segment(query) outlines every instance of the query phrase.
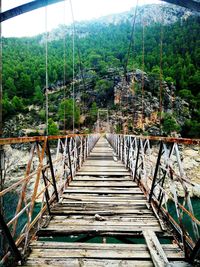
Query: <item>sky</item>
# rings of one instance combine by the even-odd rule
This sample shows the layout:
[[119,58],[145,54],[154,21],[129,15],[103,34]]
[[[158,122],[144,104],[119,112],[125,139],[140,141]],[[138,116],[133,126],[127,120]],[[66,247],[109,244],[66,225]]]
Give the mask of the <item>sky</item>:
[[[116,13],[124,12],[129,10],[136,5],[137,0],[72,0],[73,12],[75,21],[89,20],[103,16]],[[32,36],[45,32],[45,8],[41,8],[36,10],[19,16],[6,21],[2,23],[2,35],[5,37],[15,37]],[[51,5],[47,7],[47,27],[48,31],[49,31],[55,28],[60,24],[69,24],[72,22],[72,18],[70,8],[69,0],[65,0],[65,1]],[[14,7],[32,1],[30,0],[2,0],[2,11],[4,11]],[[160,0],[139,0],[139,5],[149,4],[154,3],[160,3]]]

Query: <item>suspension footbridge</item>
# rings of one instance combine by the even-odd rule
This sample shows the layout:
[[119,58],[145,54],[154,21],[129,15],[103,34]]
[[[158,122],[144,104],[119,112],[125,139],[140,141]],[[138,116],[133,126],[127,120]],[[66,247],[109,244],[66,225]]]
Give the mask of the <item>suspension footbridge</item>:
[[[97,133],[89,134],[75,134],[48,136],[5,138],[0,138],[0,163],[1,181],[4,185],[0,190],[1,209],[0,218],[0,248],[1,264],[7,266],[115,266],[184,266],[200,266],[200,219],[193,206],[193,200],[194,192],[200,192],[199,184],[185,172],[183,150],[191,147],[199,153],[200,139],[191,139],[164,137],[127,135],[110,133],[108,111],[100,109],[98,114],[97,127]],[[1,13],[0,18],[1,22],[24,13],[62,0],[36,0],[15,8]],[[25,169],[17,162],[13,154],[7,153],[6,149],[8,145],[14,148],[21,149],[21,157],[26,159]],[[181,5],[198,11],[200,7],[198,1],[185,1],[169,0],[168,2]],[[106,113],[107,131],[101,134],[100,119],[99,113]],[[9,211],[9,204],[7,200],[13,196],[14,213],[8,215],[5,206]],[[12,169],[9,179],[5,180],[9,168]],[[46,89],[48,89],[48,74],[46,70]],[[47,120],[48,118],[48,92],[46,96],[47,106]],[[47,42],[46,45],[46,69],[48,68],[47,61]],[[72,86],[74,82],[74,71]],[[2,79],[0,85],[2,90]]]
[[[166,138],[158,137],[139,137],[128,135],[120,135],[108,134],[104,137],[97,134],[91,135],[81,135],[4,139],[0,139],[1,145],[12,144],[25,144],[30,145],[30,153],[25,175],[0,192],[0,198],[16,189],[19,196],[15,214],[7,223],[1,215],[1,224],[6,252],[2,260],[4,263],[11,254],[15,261],[25,266],[95,266],[150,266],[188,266],[188,262],[193,263],[199,259],[199,220],[195,217],[190,196],[192,188],[198,186],[186,177],[182,164],[179,146],[199,146],[199,140]],[[171,214],[170,207],[172,201],[175,205],[177,219]],[[181,186],[184,193],[184,198],[180,199],[177,193]],[[186,215],[192,229],[187,229],[184,219]],[[24,223],[20,223],[22,217]]]

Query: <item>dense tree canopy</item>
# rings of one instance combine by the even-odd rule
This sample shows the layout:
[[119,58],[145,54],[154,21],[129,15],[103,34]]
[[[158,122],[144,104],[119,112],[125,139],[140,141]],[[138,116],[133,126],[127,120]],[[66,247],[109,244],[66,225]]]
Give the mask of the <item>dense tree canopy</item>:
[[[122,74],[127,61],[127,53],[131,35],[131,23],[128,21],[117,24],[103,24],[99,23],[77,24],[77,34],[75,42],[75,73],[76,77],[80,76],[80,69],[82,69],[83,75],[93,77],[94,88],[94,92],[98,95],[97,99],[91,99],[90,106],[94,100],[99,107],[104,99],[109,99],[113,93],[113,84],[106,77],[111,69],[121,70]],[[23,109],[24,105],[28,105],[34,103],[40,105],[44,102],[45,72],[45,49],[44,34],[39,36],[30,38],[9,38],[3,39],[3,81],[4,97],[3,102],[4,118],[17,110]],[[193,120],[199,123],[200,105],[198,96],[200,84],[200,41],[199,37],[200,29],[199,17],[191,17],[186,20],[178,21],[177,23],[163,26],[163,60],[162,68],[164,79],[169,82],[173,81],[177,89],[176,94],[179,95],[189,102],[193,110]],[[151,74],[153,78],[158,78],[160,71],[160,37],[161,27],[158,23],[150,26],[146,26],[144,39],[145,51],[144,61],[145,65],[145,71]],[[48,45],[48,74],[50,87],[57,87],[63,85],[64,75],[64,47],[63,40],[55,37],[50,38]],[[137,25],[135,34],[134,49],[131,49],[127,70],[131,70],[142,67],[142,27]],[[66,37],[66,83],[69,83],[72,78],[72,37],[70,33]],[[60,118],[63,119],[62,110],[60,106]],[[78,38],[79,32],[85,33],[84,35]],[[82,92],[86,100],[87,98],[87,92]],[[71,105],[71,100],[65,105]],[[76,121],[78,124],[78,114]]]

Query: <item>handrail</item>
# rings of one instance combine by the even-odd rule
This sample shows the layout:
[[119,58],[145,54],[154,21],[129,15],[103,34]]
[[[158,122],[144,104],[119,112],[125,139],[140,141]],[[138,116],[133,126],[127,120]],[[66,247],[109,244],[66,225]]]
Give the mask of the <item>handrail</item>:
[[[18,261],[20,254],[18,248],[21,247],[21,258],[22,258],[28,246],[31,235],[31,231],[36,222],[39,226],[42,222],[42,217],[45,211],[51,216],[51,208],[52,202],[58,202],[63,190],[67,187],[69,183],[73,178],[77,170],[79,169],[99,138],[99,134],[93,134],[89,135],[83,134],[82,135],[70,134],[71,135],[45,136],[0,139],[0,145],[8,145],[23,144],[27,147],[25,152],[29,158],[23,175],[15,173],[15,177],[19,177],[17,181],[12,179],[4,185],[4,187],[0,194],[1,200],[8,193],[16,192],[19,196],[15,212],[12,218],[6,218],[4,213],[3,222],[3,236],[0,232],[0,238],[3,238],[4,248],[4,253],[1,259],[1,264],[11,253]],[[13,166],[9,166],[9,159],[7,154],[5,152],[5,161],[6,169],[2,170],[4,175],[11,175],[10,170]],[[26,220],[25,224],[20,226],[22,216]],[[39,207],[35,208],[35,203],[40,203]]]
[[[107,134],[107,138],[114,150],[116,155],[126,166],[131,172],[134,180],[139,184],[156,213],[169,222],[179,236],[179,243],[185,253],[185,257],[193,261],[190,257],[194,249],[200,238],[200,220],[195,216],[191,200],[191,192],[195,187],[200,189],[200,185],[188,178],[188,176],[184,169],[182,150],[190,145],[197,147],[197,150],[199,154],[200,143],[200,139],[192,139],[165,137],[149,136],[142,136],[115,134]],[[174,203],[177,219],[174,219],[169,208],[169,200],[170,200]],[[184,218],[186,214],[192,226],[191,229],[186,229]],[[181,187],[183,197],[181,203],[178,191]]]
[[189,145],[200,145],[200,139],[181,138],[169,137],[153,136],[145,136],[127,135],[123,135],[121,136],[126,136],[126,137],[130,136],[139,138],[143,140],[160,141],[167,143],[173,143]]
[[0,138],[0,145],[7,145],[23,143],[29,143],[43,141],[44,141],[47,137],[49,141],[51,140],[55,140],[68,138],[77,137],[86,137],[89,135],[85,134],[69,134],[67,135],[61,135],[45,136],[41,136],[27,137],[23,137],[5,138]]

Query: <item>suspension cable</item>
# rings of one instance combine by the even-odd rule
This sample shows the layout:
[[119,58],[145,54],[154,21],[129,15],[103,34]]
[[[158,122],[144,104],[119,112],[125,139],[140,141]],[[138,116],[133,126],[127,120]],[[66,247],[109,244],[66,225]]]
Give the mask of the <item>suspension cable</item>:
[[127,69],[130,56],[131,49],[132,45],[134,48],[135,44],[135,27],[137,14],[138,6],[138,1],[140,0],[137,0],[136,7],[135,6],[135,11],[132,25],[131,36],[128,49],[127,56],[124,68],[124,74],[126,78],[127,76]]
[[74,86],[75,78],[75,25],[74,14],[73,9],[72,2],[71,0],[69,1],[70,3],[71,12],[73,28],[72,37],[72,59],[73,77],[72,84],[73,100],[73,121],[72,125],[73,123],[72,129],[73,127],[73,132],[74,134],[75,124],[75,90]]
[[45,6],[45,30],[46,34],[45,47],[45,51],[46,67],[46,89],[45,93],[46,99],[46,134],[48,137],[48,86],[49,88],[48,81],[48,20],[47,22],[48,18],[47,9],[49,7]]
[[[2,84],[2,24],[0,21],[0,135],[2,138],[3,124],[2,109],[2,97],[3,99],[2,95],[3,93]],[[0,14],[2,10],[2,0],[0,0]]]
[[[162,101],[163,85],[163,73],[162,69],[163,59],[163,38],[164,32],[163,25],[164,21],[163,12],[162,13],[161,27],[160,38],[160,84],[159,101],[160,106],[159,108],[160,114],[159,118],[160,126],[160,135],[161,133],[161,127],[162,117],[163,105]],[[161,7],[162,9],[162,6]]]
[[145,53],[145,22],[143,21],[142,37],[142,128],[144,131],[144,75],[145,61],[145,57],[144,59]]
[[[64,96],[63,95],[64,99],[64,134],[66,134],[66,37],[65,32],[64,30],[63,43],[63,50],[64,48],[63,55],[63,76]],[[66,20],[65,22],[66,14],[66,0],[64,0],[64,6],[63,10],[64,14],[63,12],[64,18],[64,25],[66,25]]]

